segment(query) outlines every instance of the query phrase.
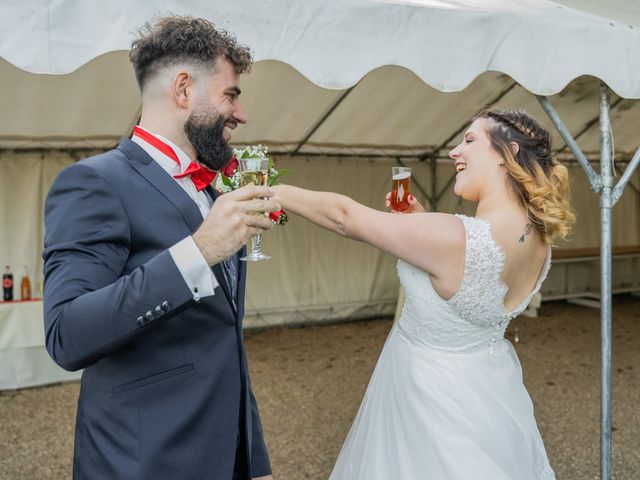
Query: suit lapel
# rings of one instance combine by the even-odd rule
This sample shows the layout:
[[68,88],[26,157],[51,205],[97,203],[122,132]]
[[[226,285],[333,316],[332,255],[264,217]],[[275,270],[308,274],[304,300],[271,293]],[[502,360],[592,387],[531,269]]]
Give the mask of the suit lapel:
[[[160,165],[156,162],[136,143],[128,139],[123,139],[118,147],[131,161],[131,165],[139,173],[174,205],[180,213],[191,231],[194,232],[199,227],[203,220],[200,211],[195,203],[189,196],[167,173]],[[233,311],[234,309],[230,290],[221,264],[215,264],[212,269]],[[214,201],[219,194],[209,185],[206,190]]]
[[202,216],[196,204],[182,188],[178,185],[176,181],[169,176],[166,171],[145,152],[141,147],[131,140],[124,139],[118,147],[131,161],[131,165],[152,185],[172,203],[180,213],[192,232],[196,230],[202,222]]

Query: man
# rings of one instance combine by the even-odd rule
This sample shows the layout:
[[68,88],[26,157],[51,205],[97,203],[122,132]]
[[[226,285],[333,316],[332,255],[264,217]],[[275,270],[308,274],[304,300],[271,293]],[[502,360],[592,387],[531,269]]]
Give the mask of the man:
[[64,170],[52,185],[45,206],[45,321],[47,350],[55,361],[68,370],[84,369],[77,414],[74,461],[74,479],[235,479],[272,478],[256,402],[250,384],[242,336],[246,267],[237,254],[249,237],[272,228],[271,221],[253,213],[279,211],[269,188],[249,186],[218,197],[208,184],[213,174],[230,160],[229,140],[233,129],[247,120],[240,101],[239,76],[251,68],[251,52],[206,20],[173,16],[158,19],[154,25],[145,25],[130,54],[142,96],[142,116],[131,140],[125,138],[116,149],[82,161]]

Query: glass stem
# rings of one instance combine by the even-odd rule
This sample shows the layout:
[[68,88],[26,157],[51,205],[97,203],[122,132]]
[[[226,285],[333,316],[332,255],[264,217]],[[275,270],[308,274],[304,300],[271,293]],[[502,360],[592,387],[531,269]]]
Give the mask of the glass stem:
[[252,254],[262,255],[261,242],[261,234],[259,234],[252,237],[251,238],[251,248]]

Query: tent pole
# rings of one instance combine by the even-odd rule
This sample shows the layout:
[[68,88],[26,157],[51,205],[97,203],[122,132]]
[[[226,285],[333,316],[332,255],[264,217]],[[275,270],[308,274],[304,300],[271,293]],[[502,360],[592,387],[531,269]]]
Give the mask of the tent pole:
[[[590,119],[580,131],[573,135],[574,140],[577,140],[585,133],[594,125],[599,122],[599,113],[598,115]],[[611,103],[610,107],[610,111],[612,111],[625,99],[622,97],[618,97],[615,101]],[[556,154],[564,152],[569,146],[565,143],[562,147],[556,150]]]
[[306,143],[316,132],[333,113],[338,107],[353,90],[357,85],[357,84],[341,92],[338,97],[321,118],[317,120],[313,126],[309,130],[305,135],[302,141],[300,141],[294,151],[292,152],[294,155],[299,153],[300,150]]
[[[601,264],[601,410],[601,459],[600,466],[601,480],[611,480],[611,420],[612,416],[611,387],[611,369],[612,347],[611,337],[612,317],[612,303],[611,234],[611,222],[613,180],[613,160],[609,94],[606,85],[600,82],[600,113],[599,118],[600,140],[600,176],[595,172],[575,141],[548,98],[539,96],[537,98],[545,111],[584,170],[594,191],[600,193],[601,229],[601,244],[600,248]],[[637,166],[639,161],[635,156],[628,168]],[[629,170],[629,175],[624,177],[626,181],[631,174]],[[622,181],[621,188],[625,188]]]
[[621,196],[627,184],[631,185],[635,190],[635,187],[630,180],[633,174],[640,163],[640,147],[636,152],[631,161],[627,166],[622,176],[616,185],[613,191],[612,196],[612,207],[615,205]]
[[565,142],[578,161],[588,177],[592,190],[598,193],[602,187],[601,179],[593,169],[585,156],[579,147],[564,123],[547,97],[537,96],[536,97],[550,119],[556,127]]
[[431,210],[433,212],[437,212],[437,206],[439,198],[437,190],[437,160],[434,155],[430,160],[431,166],[431,174],[432,178],[431,187],[431,200],[430,198]]
[[450,177],[446,184],[441,190],[438,194],[436,198],[436,202],[438,202],[449,189],[449,188],[454,181],[457,173],[456,174],[455,169],[453,173]]
[[600,138],[601,160],[600,171],[602,182],[602,188],[600,201],[601,217],[601,246],[600,250],[601,260],[601,480],[611,480],[611,422],[612,412],[611,389],[612,348],[611,341],[612,319],[612,298],[611,229],[612,189],[613,185],[612,162],[612,139],[608,88],[601,81],[600,88]]

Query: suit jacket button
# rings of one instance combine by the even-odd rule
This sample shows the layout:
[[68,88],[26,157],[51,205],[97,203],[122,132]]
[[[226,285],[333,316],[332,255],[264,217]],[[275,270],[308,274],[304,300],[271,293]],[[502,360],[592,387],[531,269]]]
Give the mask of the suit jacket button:
[[140,315],[137,319],[137,324],[141,327],[145,325],[145,321],[143,317],[141,316]]
[[170,309],[170,305],[168,301],[163,301],[161,305],[161,309],[166,312]]
[[156,318],[163,315],[164,313],[160,306],[156,306],[155,310],[156,316]]
[[155,319],[154,315],[152,311],[147,311],[145,315],[147,322],[153,321]]

